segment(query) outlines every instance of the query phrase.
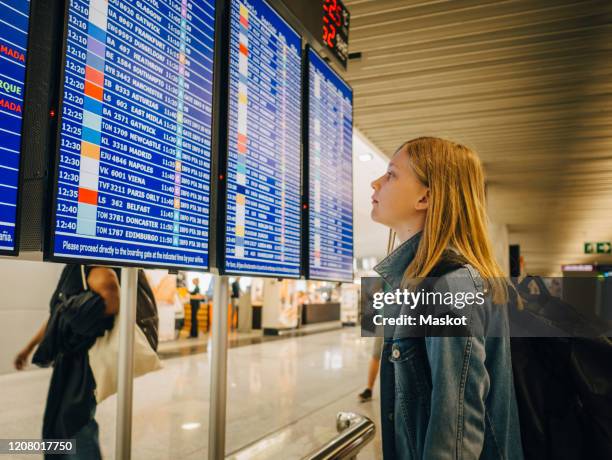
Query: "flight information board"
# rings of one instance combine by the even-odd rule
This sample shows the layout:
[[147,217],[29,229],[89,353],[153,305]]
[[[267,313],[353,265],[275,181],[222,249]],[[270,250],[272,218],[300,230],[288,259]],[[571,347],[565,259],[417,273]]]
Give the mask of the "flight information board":
[[352,145],[353,123],[352,117],[353,97],[352,90],[315,51],[308,47],[307,55],[308,69],[308,175],[307,179],[308,195],[308,278],[353,282],[353,224]]
[[263,0],[231,1],[230,19],[229,108],[228,132],[224,272],[285,277],[300,277],[301,128],[301,37]]
[[69,0],[60,130],[52,257],[58,259],[87,259],[117,264],[132,264],[142,266],[208,268],[209,217],[215,0],[90,0]]
[[19,174],[25,78],[30,8],[30,0],[0,0],[0,253],[11,254],[16,253],[16,232]]

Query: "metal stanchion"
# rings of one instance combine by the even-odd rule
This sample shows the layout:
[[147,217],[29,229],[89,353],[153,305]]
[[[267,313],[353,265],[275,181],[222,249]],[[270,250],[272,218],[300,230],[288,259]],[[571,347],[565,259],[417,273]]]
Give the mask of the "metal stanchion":
[[368,443],[374,439],[376,430],[375,425],[372,420],[367,417],[351,412],[341,412],[337,414],[336,427],[339,434],[333,439],[323,446],[305,457],[301,460],[351,460],[356,459],[358,454]]
[[224,458],[225,452],[226,406],[227,372],[227,351],[228,337],[227,333],[228,311],[228,293],[229,285],[227,276],[214,275],[214,288],[212,333],[211,356],[210,383],[209,426],[208,458],[212,460],[219,460]]
[[134,326],[136,322],[137,293],[138,283],[138,268],[125,268],[121,269],[121,282],[119,324],[114,326],[120,328],[118,365],[116,429],[116,437],[115,456],[116,460],[129,460],[131,456],[132,416],[133,388],[134,358]]

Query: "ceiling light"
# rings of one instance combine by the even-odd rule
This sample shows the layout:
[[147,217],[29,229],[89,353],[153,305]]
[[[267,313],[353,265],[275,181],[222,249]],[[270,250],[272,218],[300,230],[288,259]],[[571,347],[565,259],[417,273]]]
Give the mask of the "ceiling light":
[[190,422],[182,425],[181,428],[185,430],[193,430],[198,428],[202,425],[200,423],[196,422]]

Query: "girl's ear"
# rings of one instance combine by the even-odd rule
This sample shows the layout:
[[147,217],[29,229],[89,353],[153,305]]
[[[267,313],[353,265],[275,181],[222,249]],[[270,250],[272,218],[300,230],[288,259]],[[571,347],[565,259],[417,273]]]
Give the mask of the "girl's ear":
[[429,205],[430,195],[429,188],[427,188],[424,193],[421,197],[416,204],[415,209],[419,211],[423,211],[427,210]]

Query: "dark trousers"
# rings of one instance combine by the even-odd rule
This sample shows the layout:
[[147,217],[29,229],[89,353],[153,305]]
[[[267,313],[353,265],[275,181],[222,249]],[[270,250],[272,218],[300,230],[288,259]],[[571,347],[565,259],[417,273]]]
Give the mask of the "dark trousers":
[[193,337],[198,337],[198,321],[197,316],[200,305],[200,304],[199,300],[198,302],[191,302],[191,325],[190,336]]
[[94,406],[89,422],[84,426],[73,436],[75,444],[75,455],[52,455],[48,454],[44,456],[45,460],[61,460],[65,459],[76,460],[102,460],[99,439],[99,428],[95,418],[95,413],[96,409]]

